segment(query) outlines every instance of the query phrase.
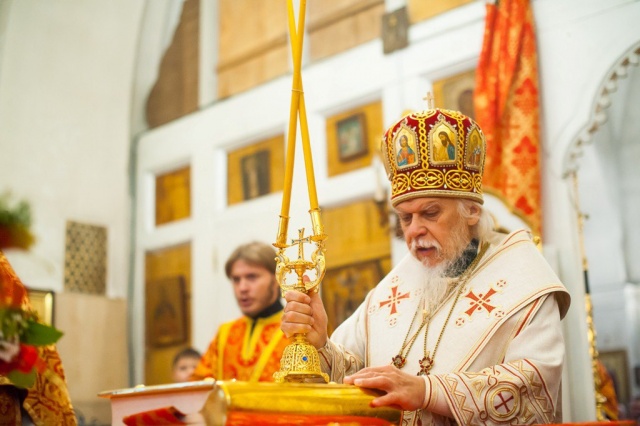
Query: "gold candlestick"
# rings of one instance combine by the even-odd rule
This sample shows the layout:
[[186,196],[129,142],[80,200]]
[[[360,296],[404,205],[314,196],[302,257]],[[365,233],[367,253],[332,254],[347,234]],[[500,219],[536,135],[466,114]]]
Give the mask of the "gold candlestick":
[[[295,23],[292,0],[288,0],[288,18],[293,60],[293,76],[289,128],[287,143],[287,156],[285,164],[285,178],[281,211],[277,236],[274,245],[278,250],[277,256],[276,277],[283,293],[290,290],[299,291],[309,294],[316,292],[325,272],[324,241],[327,237],[322,225],[316,189],[312,157],[301,76],[301,62],[306,0],[301,0],[297,30]],[[286,347],[282,357],[280,371],[274,373],[275,382],[328,383],[329,376],[321,371],[318,352],[308,341],[305,333],[296,333],[291,344]],[[304,229],[299,230],[298,240],[293,240],[289,246],[286,242],[287,236],[295,154],[295,145],[298,117],[302,134],[302,142],[313,234],[307,237],[304,236]],[[304,256],[304,243],[314,243],[316,247],[309,262]],[[286,256],[285,249],[298,245],[298,258],[292,261]],[[289,284],[286,277],[295,272],[295,282]],[[315,271],[315,278],[305,278],[306,271]]]
[[[325,272],[324,247],[324,239],[319,239],[315,236],[304,237],[304,228],[299,230],[299,238],[292,241],[290,247],[298,244],[298,258],[291,262],[285,254],[286,247],[280,247],[277,256],[276,277],[283,293],[290,290],[303,292],[308,294],[316,292]],[[274,378],[277,383],[287,382],[308,383],[328,383],[329,376],[321,371],[319,355],[314,346],[309,343],[304,333],[295,333],[292,342],[285,349],[281,361],[280,371],[274,373]],[[303,243],[315,242],[317,248],[312,255],[312,261],[305,260]],[[315,270],[317,276],[313,279],[304,280],[305,271]],[[286,277],[292,272],[296,273],[297,277],[294,283],[287,283]]]
[[603,421],[607,419],[604,410],[604,405],[608,399],[599,391],[602,384],[599,372],[598,364],[599,354],[597,349],[596,332],[593,320],[593,313],[589,282],[588,269],[588,264],[584,241],[584,223],[585,215],[581,210],[579,202],[578,183],[577,172],[573,171],[572,175],[574,190],[574,202],[578,217],[578,227],[580,248],[580,252],[582,260],[583,273],[585,284],[585,302],[586,318],[588,329],[589,355],[590,353],[595,395],[596,417],[598,421]]

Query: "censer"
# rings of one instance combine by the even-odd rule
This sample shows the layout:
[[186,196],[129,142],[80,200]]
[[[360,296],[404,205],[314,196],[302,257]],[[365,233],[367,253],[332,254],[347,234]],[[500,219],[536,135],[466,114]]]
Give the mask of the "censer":
[[[300,0],[297,29],[292,0],[288,0],[288,20],[293,62],[293,76],[287,144],[282,205],[277,236],[274,245],[278,250],[277,255],[276,278],[283,293],[290,290],[299,291],[309,294],[317,291],[325,272],[324,242],[327,237],[322,224],[316,189],[305,104],[301,75],[302,50],[305,20],[306,0]],[[285,348],[281,361],[280,371],[274,373],[274,380],[278,383],[288,382],[307,383],[328,383],[329,376],[321,371],[318,351],[308,341],[305,334],[299,333],[293,336],[292,342]],[[298,238],[287,243],[288,228],[293,176],[298,118],[300,123],[301,136],[308,190],[310,208],[309,212],[312,226],[312,235],[304,236],[304,228],[299,230]],[[290,260],[286,254],[286,248],[298,245],[298,259]],[[310,260],[304,258],[304,243],[316,244]],[[307,271],[315,271],[315,277],[303,279]],[[293,275],[295,279],[287,283],[287,278]]]

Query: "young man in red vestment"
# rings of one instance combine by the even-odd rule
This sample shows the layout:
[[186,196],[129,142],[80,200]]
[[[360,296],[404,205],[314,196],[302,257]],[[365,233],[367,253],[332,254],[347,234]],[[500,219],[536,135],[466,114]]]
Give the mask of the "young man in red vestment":
[[225,265],[225,271],[232,284],[238,305],[244,316],[240,318],[222,325],[201,360],[192,377],[197,380],[212,377],[218,380],[272,381],[273,373],[279,370],[282,353],[288,342],[280,329],[283,305],[280,300],[280,290],[275,277],[276,255],[275,250],[270,245],[254,242],[239,247],[232,253]]

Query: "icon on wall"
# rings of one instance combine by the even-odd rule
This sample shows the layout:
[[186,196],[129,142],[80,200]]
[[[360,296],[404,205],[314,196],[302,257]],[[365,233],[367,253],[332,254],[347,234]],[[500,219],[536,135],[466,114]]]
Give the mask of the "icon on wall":
[[475,86],[475,70],[471,70],[463,73],[447,77],[433,83],[433,88],[436,106],[445,109],[449,109],[459,111],[471,118],[475,119],[473,99]]
[[191,170],[190,165],[182,168],[158,175],[155,179],[155,203],[155,220],[156,226],[191,217],[191,196],[190,192]]
[[242,181],[243,193],[243,200],[249,200],[270,193],[270,154],[268,150],[262,150],[244,156],[241,160]]
[[229,206],[258,198],[282,190],[284,182],[284,150],[285,142],[283,133],[278,135],[266,138],[248,145],[243,144],[239,147],[235,147],[227,152],[227,202]]
[[365,116],[362,112],[341,120],[337,122],[336,127],[339,158],[342,161],[348,161],[361,156],[367,154],[368,150],[368,146],[366,134],[366,125]]
[[148,283],[146,287],[146,324],[147,340],[150,345],[156,347],[170,346],[185,343],[188,337],[186,315],[186,298],[184,277],[176,276]]
[[406,47],[409,45],[408,40],[409,20],[406,6],[391,12],[387,13],[383,15],[382,28],[383,54],[387,54]]

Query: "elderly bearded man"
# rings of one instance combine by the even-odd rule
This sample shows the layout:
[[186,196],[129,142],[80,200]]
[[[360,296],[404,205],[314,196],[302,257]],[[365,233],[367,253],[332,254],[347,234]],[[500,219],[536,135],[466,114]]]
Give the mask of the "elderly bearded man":
[[[529,234],[522,230],[506,235],[493,232],[492,220],[484,208],[481,184],[486,146],[482,132],[476,123],[459,112],[435,109],[407,115],[387,130],[383,139],[382,152],[387,173],[392,185],[392,203],[398,215],[410,253],[371,291],[357,311],[327,339],[327,318],[320,296],[289,292],[285,295],[287,302],[281,328],[286,335],[304,331],[319,350],[323,370],[335,381],[383,391],[383,395],[373,401],[374,406],[392,405],[404,409],[402,425],[433,424],[525,424],[554,422],[557,416],[564,347],[560,324],[569,306],[568,293],[532,242]],[[409,167],[396,161],[397,140],[407,137],[417,149],[418,161]],[[442,131],[454,136],[455,158],[442,161],[434,155]],[[471,142],[481,140],[481,163],[474,162]]]

